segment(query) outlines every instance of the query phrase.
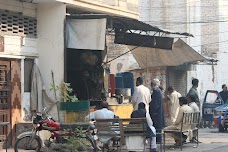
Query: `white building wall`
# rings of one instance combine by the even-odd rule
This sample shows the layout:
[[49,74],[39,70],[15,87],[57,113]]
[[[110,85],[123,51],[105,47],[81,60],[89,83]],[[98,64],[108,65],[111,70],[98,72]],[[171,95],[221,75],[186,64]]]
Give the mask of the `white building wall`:
[[[17,58],[21,59],[21,109],[22,113],[21,118],[23,119],[23,118],[25,114],[23,110],[23,108],[25,108],[29,111],[30,103],[30,93],[24,93],[24,58],[27,56],[37,56],[37,39],[35,38],[28,38],[19,36],[15,36],[7,34],[1,33],[3,35],[4,39],[4,52],[0,52],[0,57],[5,58]],[[17,1],[15,0],[0,0],[0,10],[3,10],[17,12],[22,14],[23,16],[36,17],[36,4],[29,3]],[[23,120],[17,120],[19,121],[23,121]]]
[[1,57],[1,54],[10,55],[34,56],[38,56],[37,47],[37,39],[35,38],[29,38],[18,36],[16,36],[4,35],[4,52],[1,52],[0,55]]
[[[37,56],[37,39],[35,38],[29,38],[18,36],[13,36],[11,35],[1,33],[1,35],[3,34],[4,38],[4,52],[0,52],[0,58],[1,56],[2,55],[13,55]],[[23,3],[19,1],[13,0],[0,0],[0,10],[12,11],[15,12],[22,13],[23,16],[36,17],[36,4],[32,3],[28,3],[24,2]]]
[[66,12],[66,5],[63,3],[53,2],[55,3],[44,3],[38,4],[37,11],[37,20],[38,44],[39,48],[38,46],[39,57],[37,62],[39,66],[42,76],[44,83],[45,88],[49,96],[53,99],[55,99],[54,97],[54,93],[50,91],[50,85],[52,82],[52,76],[51,71],[53,71],[56,85],[60,85],[61,83],[64,79],[64,23]]
[[6,10],[10,11],[19,12],[26,16],[35,17],[36,17],[36,4],[33,3],[21,2],[18,0],[0,0],[0,9],[2,10]]
[[[193,39],[192,37],[187,39],[188,44],[192,47],[199,53],[207,57],[213,58],[217,59],[217,54],[219,50],[217,44],[209,44],[211,43],[218,42],[218,24],[216,23],[207,24],[197,23],[197,22],[201,21],[205,21],[206,22],[212,20],[216,20],[217,12],[218,10],[217,1],[211,1],[205,0],[201,1],[193,0],[188,0],[187,10],[188,10],[187,16],[188,18],[187,23],[188,21],[188,32],[194,35]],[[191,70],[188,74],[189,79],[187,80],[190,81],[188,84],[188,89],[190,89],[191,85],[191,83],[192,78],[198,78],[200,82],[199,81],[198,93],[199,91],[200,100],[203,101],[205,95],[207,90],[212,89],[212,90],[217,89],[219,77],[218,76],[218,69],[216,65],[215,64],[213,68],[212,65],[207,65],[203,63],[201,64],[203,65],[193,65],[192,68],[192,72]],[[216,9],[213,12],[212,9]],[[208,8],[204,6],[209,6]]]
[[[219,20],[219,8],[218,4],[219,0],[213,1],[207,0],[203,0],[199,2],[196,2],[196,5],[200,5],[200,14],[199,11],[196,15],[200,16],[200,18],[196,20],[192,20],[196,22],[200,21],[205,22],[209,22],[207,23],[203,23],[192,25],[199,29],[200,25],[200,29],[197,33],[193,33],[196,35],[196,39],[195,44],[191,44],[191,46],[199,46],[200,50],[197,49],[199,48],[194,48],[207,58],[210,58],[217,59],[218,54],[220,50],[219,49],[219,33],[218,35],[219,29],[219,24],[216,22],[212,22]],[[218,71],[217,65],[211,66],[213,65],[197,65],[196,68],[197,73],[197,77],[200,81],[199,89],[199,93],[201,100],[202,101],[203,101],[206,91],[210,89],[212,90],[216,90],[218,85],[219,78],[217,74],[223,71]]]
[[[219,51],[220,49],[218,56],[218,72],[218,83],[217,90],[221,91],[222,90],[221,86],[223,85],[221,84],[228,84],[228,69],[227,71],[228,63],[228,42],[228,34],[227,30],[228,24],[227,22],[223,22],[219,23]],[[227,20],[228,13],[227,9],[228,1],[224,0],[220,0],[219,3],[219,12],[220,20]]]

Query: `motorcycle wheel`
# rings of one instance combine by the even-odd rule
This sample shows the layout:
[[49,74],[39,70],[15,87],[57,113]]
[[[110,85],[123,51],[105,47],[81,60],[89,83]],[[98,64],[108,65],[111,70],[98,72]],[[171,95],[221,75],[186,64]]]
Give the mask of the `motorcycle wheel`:
[[224,127],[220,124],[219,123],[218,130],[220,132],[224,132]]
[[[41,148],[41,141],[39,137],[37,136],[35,136],[32,140],[33,141],[30,141],[31,139],[31,136],[26,136],[24,137],[23,137],[19,139],[17,139],[14,147],[15,152],[24,152],[26,150],[32,150],[36,152],[40,152]],[[31,144],[28,148],[28,145],[26,145],[30,142],[29,141],[31,142]]]

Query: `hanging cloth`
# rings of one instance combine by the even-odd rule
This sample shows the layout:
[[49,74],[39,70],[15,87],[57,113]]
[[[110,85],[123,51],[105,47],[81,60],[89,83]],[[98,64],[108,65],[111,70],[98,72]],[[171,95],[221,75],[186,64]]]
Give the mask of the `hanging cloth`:
[[45,106],[48,110],[48,114],[50,115],[57,121],[59,120],[58,115],[58,111],[57,104],[58,102],[53,101],[47,94],[44,88],[43,81],[40,71],[37,65],[38,64],[34,64],[32,71],[31,78],[31,87],[30,104],[30,109],[31,111],[42,112],[42,110]]

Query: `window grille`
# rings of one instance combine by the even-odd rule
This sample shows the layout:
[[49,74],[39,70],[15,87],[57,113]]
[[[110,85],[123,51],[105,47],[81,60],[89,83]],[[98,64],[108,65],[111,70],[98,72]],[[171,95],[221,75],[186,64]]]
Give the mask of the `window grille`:
[[15,13],[7,11],[0,11],[0,31],[4,34],[15,35],[19,36],[32,37],[37,37],[37,22],[36,18],[24,16],[19,14],[20,13]]

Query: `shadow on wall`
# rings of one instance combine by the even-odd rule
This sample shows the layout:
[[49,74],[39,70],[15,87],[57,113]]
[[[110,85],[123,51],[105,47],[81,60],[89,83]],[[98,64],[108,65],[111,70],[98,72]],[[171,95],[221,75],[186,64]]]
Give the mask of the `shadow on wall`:
[[121,70],[123,66],[123,64],[121,63],[117,63],[116,68],[116,69],[118,73],[123,71],[121,71]]

